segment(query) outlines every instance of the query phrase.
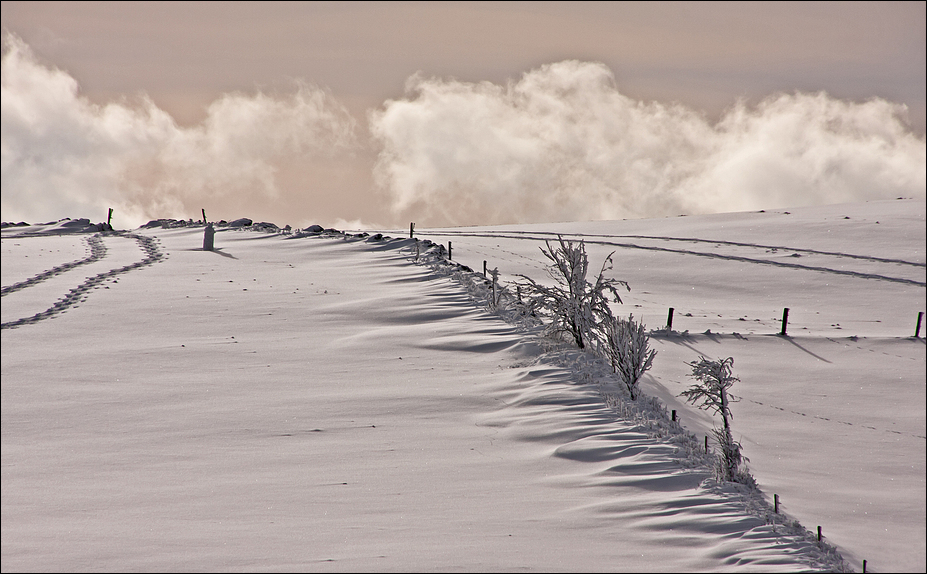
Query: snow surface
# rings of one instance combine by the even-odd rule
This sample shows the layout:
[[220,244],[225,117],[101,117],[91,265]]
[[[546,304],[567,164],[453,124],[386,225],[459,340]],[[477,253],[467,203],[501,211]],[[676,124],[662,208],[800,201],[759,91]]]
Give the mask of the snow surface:
[[[913,332],[918,312],[925,308],[925,201],[896,200],[773,211],[656,219],[418,230],[415,236],[453,247],[449,265],[438,250],[408,239],[408,230],[384,230],[385,238],[323,232],[290,234],[218,228],[215,252],[202,251],[203,227],[149,228],[111,234],[59,223],[2,229],[2,570],[215,571],[792,571],[852,569],[874,571],[925,571],[926,346]],[[504,285],[520,273],[545,281],[545,260],[538,247],[557,233],[585,241],[593,269],[615,250],[613,276],[632,286],[614,312],[633,315],[653,329],[654,366],[641,383],[647,397],[631,405],[595,356],[546,339],[510,305],[496,314],[486,307],[482,264],[498,268]],[[733,427],[761,491],[713,482],[700,441],[716,421],[677,397],[689,385],[686,363],[700,356],[734,358]],[[779,336],[783,307],[790,307],[788,337]],[[677,412],[682,425],[671,423],[654,400]],[[672,333],[664,330],[669,306],[675,308]],[[772,513],[773,493],[780,497],[780,516]]]

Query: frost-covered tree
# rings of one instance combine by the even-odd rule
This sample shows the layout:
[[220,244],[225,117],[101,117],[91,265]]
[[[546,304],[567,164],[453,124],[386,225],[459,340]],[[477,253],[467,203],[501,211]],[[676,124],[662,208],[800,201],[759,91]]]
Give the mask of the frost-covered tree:
[[604,352],[614,371],[626,386],[633,401],[639,394],[639,382],[644,373],[651,368],[656,351],[649,348],[649,337],[643,324],[635,321],[632,314],[626,320],[619,317],[611,317],[602,323],[602,333],[604,337]]
[[532,304],[539,314],[549,319],[548,334],[566,334],[572,338],[578,347],[582,349],[595,339],[595,331],[601,323],[612,316],[609,306],[610,301],[622,303],[617,287],[622,286],[630,290],[626,282],[605,277],[605,272],[612,268],[612,253],[606,258],[594,284],[587,281],[588,261],[583,240],[576,244],[558,236],[559,247],[553,248],[549,241],[545,241],[547,248],[541,247],[541,251],[551,262],[546,271],[556,284],[552,286],[543,285],[524,275],[519,275],[524,281],[517,284],[533,299]]
[[721,415],[723,423],[723,429],[714,428],[712,432],[721,447],[721,457],[718,470],[719,477],[723,480],[750,483],[752,477],[741,467],[741,463],[747,459],[741,454],[741,444],[733,439],[731,429],[731,419],[730,402],[738,400],[728,394],[728,389],[739,379],[732,374],[733,358],[712,360],[702,357],[697,361],[687,364],[693,368],[690,376],[699,382],[680,394],[689,402],[701,409],[713,411]]

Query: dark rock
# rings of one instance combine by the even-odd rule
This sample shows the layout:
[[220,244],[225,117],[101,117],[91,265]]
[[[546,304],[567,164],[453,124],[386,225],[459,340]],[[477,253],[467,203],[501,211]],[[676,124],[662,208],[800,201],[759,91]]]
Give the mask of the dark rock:
[[255,223],[251,225],[252,230],[270,232],[279,232],[280,228],[275,224],[267,222],[261,222],[259,223]]

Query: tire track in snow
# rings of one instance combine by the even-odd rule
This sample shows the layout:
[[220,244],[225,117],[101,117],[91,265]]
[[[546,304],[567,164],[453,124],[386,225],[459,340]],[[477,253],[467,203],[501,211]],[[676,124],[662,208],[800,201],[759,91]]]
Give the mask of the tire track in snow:
[[[134,239],[147,256],[141,261],[102,273],[88,279],[80,285],[72,289],[48,309],[32,316],[0,324],[0,329],[13,328],[51,318],[85,300],[87,292],[108,279],[133,270],[153,264],[163,259],[163,255],[158,248],[156,239],[136,234],[115,232],[111,236]],[[92,242],[94,252],[89,259],[76,262],[78,265],[66,264],[44,272],[26,281],[9,287],[23,284],[16,290],[37,284],[63,271],[58,268],[65,267],[64,271],[68,271],[79,265],[96,261],[105,257],[106,250],[102,243],[100,233],[87,240],[95,239],[99,246]]]
[[[894,282],[913,285],[927,288],[927,282],[904,278],[865,272],[836,269],[825,267],[731,255],[655,246],[649,246],[623,242],[599,240],[583,240],[587,243],[633,249],[638,249],[704,257],[755,264],[769,265],[794,269],[830,273],[859,278]],[[481,233],[458,231],[432,232],[426,231],[421,234],[452,236],[516,239],[524,239],[538,241],[546,241],[559,235],[552,232],[495,232]],[[923,267],[922,264],[898,260],[893,260],[847,254],[765,246],[753,244],[739,244],[732,242],[697,240],[709,243],[720,244],[728,243],[732,245],[771,249],[779,249],[867,260],[882,263],[902,264]],[[566,238],[600,237],[599,236],[576,234],[558,234]],[[652,239],[659,239],[671,241],[687,241],[683,239],[667,237],[653,237]],[[626,236],[642,238],[646,236]]]

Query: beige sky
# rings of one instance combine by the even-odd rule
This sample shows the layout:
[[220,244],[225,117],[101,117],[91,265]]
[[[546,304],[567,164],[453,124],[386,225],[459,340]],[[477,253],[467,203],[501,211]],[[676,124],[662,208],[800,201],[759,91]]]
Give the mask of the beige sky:
[[[907,105],[910,128],[919,136],[925,133],[925,2],[820,3],[636,2],[310,2],[208,3],[186,2],[20,2],[3,0],[2,26],[26,42],[42,64],[64,70],[79,82],[82,94],[98,104],[144,93],[183,126],[195,125],[204,119],[206,107],[226,92],[290,90],[295,79],[324,88],[351,111],[366,136],[366,110],[382,107],[385,100],[403,98],[406,80],[416,72],[466,82],[503,84],[543,65],[571,59],[602,63],[612,71],[620,93],[640,102],[680,103],[715,120],[741,97],[753,103],[774,94],[825,91],[833,98],[861,102],[876,97]],[[371,187],[369,169],[341,177],[359,204],[371,202],[359,190]]]
[[182,123],[201,120],[203,107],[223,92],[276,86],[294,77],[326,87],[353,107],[364,107],[402,96],[405,80],[416,71],[468,81],[504,82],[542,64],[571,59],[602,62],[614,71],[620,91],[637,99],[681,102],[715,115],[739,97],[760,98],[779,91],[826,91],[833,97],[860,100],[876,96],[909,105],[912,125],[923,133],[925,121],[925,6],[924,2],[827,3],[789,2],[752,3],[416,2],[197,3],[193,2],[16,2],[2,2],[2,25],[25,40],[40,57],[77,77],[85,95],[97,100],[144,91]]

